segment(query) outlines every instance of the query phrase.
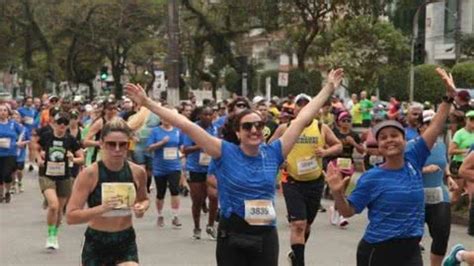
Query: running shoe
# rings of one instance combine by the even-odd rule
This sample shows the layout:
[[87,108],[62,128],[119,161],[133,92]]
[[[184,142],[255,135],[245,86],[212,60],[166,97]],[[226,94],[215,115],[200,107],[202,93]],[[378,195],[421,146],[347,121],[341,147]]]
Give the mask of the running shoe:
[[24,192],[24,188],[22,184],[22,182],[18,182],[18,189],[20,193]]
[[57,236],[54,236],[54,242],[53,240],[54,248],[55,249],[57,249],[55,250],[59,249],[59,245],[58,238]]
[[207,225],[206,230],[206,232],[211,240],[216,240],[217,238],[217,233],[215,227],[210,225]]
[[338,211],[335,210],[334,206],[331,206],[329,209],[329,218],[330,224],[334,225],[338,225],[339,221],[339,215]]
[[182,225],[178,217],[176,216],[175,216],[172,221],[172,225],[177,228],[181,227]]
[[465,250],[464,246],[461,244],[455,244],[457,245],[453,246],[449,253],[443,260],[442,263],[443,266],[454,266],[461,265],[461,262],[458,261],[456,257],[456,254],[460,251]]
[[292,250],[290,250],[287,254],[287,259],[290,266],[293,266],[294,264],[295,256]]
[[5,203],[10,203],[11,199],[11,195],[8,191],[6,194],[5,192]]
[[193,239],[199,240],[200,238],[201,240],[201,229],[199,229],[195,228],[193,231]]
[[164,227],[164,218],[163,216],[159,216],[157,220],[157,225],[160,227]]
[[48,239],[47,237],[45,248],[49,250],[52,250],[56,249],[56,237],[52,236],[48,236]]
[[349,223],[349,221],[341,215],[340,217],[339,215],[339,227],[342,229],[348,228],[347,227]]
[[318,211],[322,213],[325,213],[327,211],[326,208],[324,208],[321,204]]

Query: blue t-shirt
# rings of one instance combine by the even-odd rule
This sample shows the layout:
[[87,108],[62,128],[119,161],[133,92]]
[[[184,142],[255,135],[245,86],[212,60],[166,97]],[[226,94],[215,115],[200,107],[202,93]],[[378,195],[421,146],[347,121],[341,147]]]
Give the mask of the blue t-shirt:
[[221,213],[224,217],[228,218],[233,213],[243,218],[245,217],[245,200],[274,200],[275,192],[275,179],[279,171],[279,167],[283,162],[282,147],[280,139],[268,144],[262,144],[258,155],[253,157],[245,155],[239,146],[226,141],[222,141],[221,152],[222,156],[215,160],[215,171],[218,187],[218,194]]
[[162,140],[168,135],[169,140],[165,145],[158,149],[154,150],[153,165],[153,176],[163,176],[173,172],[181,170],[181,162],[179,156],[179,148],[181,144],[180,139],[181,134],[179,128],[173,128],[170,132],[160,127],[153,128],[149,137],[147,141],[147,147]]
[[16,142],[18,138],[22,131],[23,127],[15,121],[11,120],[4,124],[0,123],[0,157],[13,156],[17,156],[17,147]]
[[403,168],[396,170],[390,170],[379,167],[372,168],[361,176],[354,190],[348,198],[348,200],[357,213],[361,213],[367,206],[369,223],[366,229],[363,239],[370,243],[376,243],[395,238],[400,238],[419,237],[423,235],[424,227],[424,213],[425,209],[422,173],[422,168],[430,154],[429,150],[424,139],[420,137],[415,140],[413,144],[404,152],[405,163]]
[[227,120],[227,115],[226,115],[219,117],[215,122],[214,120],[213,124],[218,130],[223,127],[225,123]]
[[[17,157],[16,161],[19,162],[25,162],[26,156],[26,150],[27,146],[23,147],[25,148],[18,148],[17,151]],[[31,131],[29,131],[24,128],[23,131],[23,136],[22,140],[25,141],[30,141],[31,139]]]
[[20,115],[24,120],[23,125],[28,131],[33,131],[31,130],[37,127],[35,120],[38,112],[37,111],[34,107],[27,107],[25,106],[20,108],[19,107],[18,111]]
[[405,130],[405,139],[408,141],[412,140],[419,136],[420,136],[418,130],[415,128],[410,127],[406,127]]
[[[448,189],[444,182],[444,170],[448,164],[447,157],[447,149],[445,144],[442,139],[438,139],[437,141],[431,150],[430,156],[428,157],[424,166],[432,165],[436,165],[441,169],[436,172],[432,173],[423,174],[423,182],[425,190],[425,204],[434,204],[439,203],[438,199],[433,199],[436,201],[432,201],[434,196],[439,195],[440,202],[450,202],[449,194]],[[413,145],[414,145],[414,141],[409,141],[407,147],[407,149]]]
[[[194,152],[187,155],[186,164],[186,170],[191,172],[200,173],[207,173],[208,171],[208,165],[200,164],[199,162],[202,157],[201,153],[203,153],[202,149],[199,150]],[[184,135],[183,139],[183,143],[184,147],[187,147],[196,145],[192,139],[188,136],[183,134]],[[205,129],[206,132],[213,136],[217,136],[217,128],[212,125]],[[199,125],[200,122],[199,121],[195,123]]]

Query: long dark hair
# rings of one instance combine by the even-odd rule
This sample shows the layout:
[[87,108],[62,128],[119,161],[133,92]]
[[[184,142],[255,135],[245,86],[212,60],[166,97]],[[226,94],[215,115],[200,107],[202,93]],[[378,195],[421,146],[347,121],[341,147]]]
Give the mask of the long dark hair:
[[229,117],[228,118],[222,129],[221,133],[221,137],[225,140],[232,143],[239,145],[240,144],[240,140],[238,138],[236,132],[239,130],[241,119],[247,115],[254,113],[258,115],[261,117],[260,113],[259,113],[254,110],[250,109],[246,109],[236,115],[235,114]]

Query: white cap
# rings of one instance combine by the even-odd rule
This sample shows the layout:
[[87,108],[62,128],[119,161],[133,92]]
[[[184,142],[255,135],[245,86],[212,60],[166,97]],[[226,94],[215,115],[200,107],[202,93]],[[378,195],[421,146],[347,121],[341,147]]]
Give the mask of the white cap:
[[91,106],[93,105],[87,104],[85,106],[85,111],[88,112],[94,111],[92,110],[95,109]]
[[424,123],[428,122],[432,120],[435,114],[436,113],[432,110],[424,110],[422,115],[423,117],[423,123]]
[[265,100],[265,98],[261,96],[255,96],[252,101],[254,105],[255,104],[261,103],[260,102]]
[[310,102],[312,98],[308,95],[303,93],[298,94],[295,98],[295,101],[294,101],[296,104],[299,100],[304,99],[308,101],[309,102]]

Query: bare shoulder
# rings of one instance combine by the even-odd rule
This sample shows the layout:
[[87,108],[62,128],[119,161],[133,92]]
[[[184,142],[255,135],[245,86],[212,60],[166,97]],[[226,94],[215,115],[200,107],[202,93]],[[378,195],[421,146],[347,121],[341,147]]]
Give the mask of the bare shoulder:
[[146,176],[146,171],[143,166],[141,166],[133,162],[129,161],[128,162],[133,175],[138,177],[145,176]]

